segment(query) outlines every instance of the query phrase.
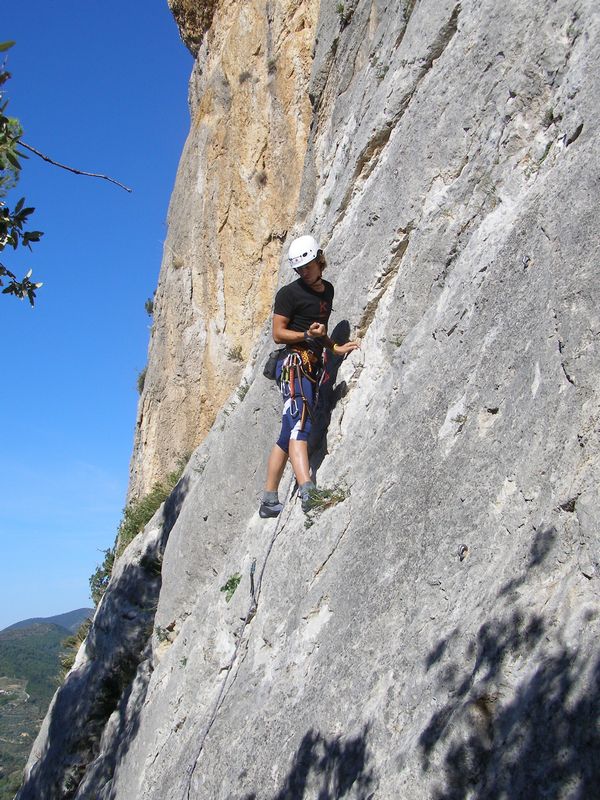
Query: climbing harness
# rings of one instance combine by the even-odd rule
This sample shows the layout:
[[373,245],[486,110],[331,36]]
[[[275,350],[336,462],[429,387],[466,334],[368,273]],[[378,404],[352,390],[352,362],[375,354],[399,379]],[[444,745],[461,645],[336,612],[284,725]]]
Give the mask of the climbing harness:
[[[297,397],[297,386],[302,400],[302,413],[300,430],[304,429],[307,413],[312,422],[314,415],[314,409],[317,404],[320,385],[326,373],[320,366],[320,359],[308,348],[293,348],[291,352],[287,355],[283,362],[279,384],[284,403],[289,400],[290,415],[296,419],[300,414]],[[314,396],[310,402],[305,395],[303,383],[303,377],[315,386]]]

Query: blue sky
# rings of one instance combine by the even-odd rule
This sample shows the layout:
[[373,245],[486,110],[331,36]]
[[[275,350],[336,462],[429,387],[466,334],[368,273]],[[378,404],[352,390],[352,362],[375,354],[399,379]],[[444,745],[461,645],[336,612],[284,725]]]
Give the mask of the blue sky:
[[46,234],[30,253],[4,251],[1,261],[19,277],[32,267],[34,280],[44,282],[34,309],[12,297],[0,296],[0,332],[2,339],[0,472],[2,479],[0,510],[0,628],[30,616],[49,616],[90,604],[88,578],[114,537],[124,504],[137,404],[136,376],[145,364],[150,323],[143,304],[155,289],[166,231],[166,215],[179,157],[188,129],[187,84],[193,60],[181,41],[165,0],[59,0],[30,0],[5,7],[0,41],[16,40],[8,55],[10,113],[22,121],[25,141],[56,160],[86,170],[111,175],[134,189],[131,195],[105,181],[72,175],[33,156],[23,163],[22,178],[7,200],[10,207],[23,195],[36,210],[30,226]]

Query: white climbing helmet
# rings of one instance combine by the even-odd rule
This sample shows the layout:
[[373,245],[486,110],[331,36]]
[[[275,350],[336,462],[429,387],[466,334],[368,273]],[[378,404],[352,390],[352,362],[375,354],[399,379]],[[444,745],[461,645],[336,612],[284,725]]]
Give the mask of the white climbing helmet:
[[315,259],[322,252],[316,240],[311,235],[305,235],[293,240],[290,245],[288,253],[288,257],[290,265],[295,270],[306,265]]

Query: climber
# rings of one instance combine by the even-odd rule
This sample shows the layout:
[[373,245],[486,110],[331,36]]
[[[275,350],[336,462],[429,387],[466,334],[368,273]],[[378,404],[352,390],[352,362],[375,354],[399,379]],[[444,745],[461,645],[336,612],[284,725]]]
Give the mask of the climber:
[[322,274],[326,264],[325,257],[316,240],[309,234],[292,241],[288,254],[289,265],[300,277],[278,291],[275,299],[272,326],[273,338],[276,343],[286,345],[277,364],[276,376],[282,392],[284,403],[280,435],[269,456],[266,482],[259,513],[262,518],[276,517],[283,508],[278,496],[278,487],[289,456],[296,477],[302,508],[306,513],[318,500],[319,494],[311,477],[308,456],[308,440],[318,396],[319,384],[323,370],[323,349],[327,348],[337,356],[344,356],[359,347],[359,342],[353,341],[342,344],[335,343],[327,336],[327,326],[332,308],[334,289],[331,283],[323,279]]

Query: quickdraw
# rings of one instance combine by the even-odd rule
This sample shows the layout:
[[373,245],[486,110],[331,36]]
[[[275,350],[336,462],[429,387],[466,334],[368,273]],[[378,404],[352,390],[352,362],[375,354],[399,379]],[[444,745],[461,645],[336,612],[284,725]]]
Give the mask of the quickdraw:
[[298,348],[291,351],[286,357],[283,362],[280,380],[280,388],[284,401],[290,400],[290,412],[293,417],[297,417],[299,413],[296,391],[296,380],[300,391],[300,395],[303,402],[301,426],[303,429],[307,413],[313,419],[314,410],[305,396],[303,386],[303,377],[316,386],[313,404],[316,408],[320,383],[323,373],[315,374],[319,367],[319,359],[311,350]]

